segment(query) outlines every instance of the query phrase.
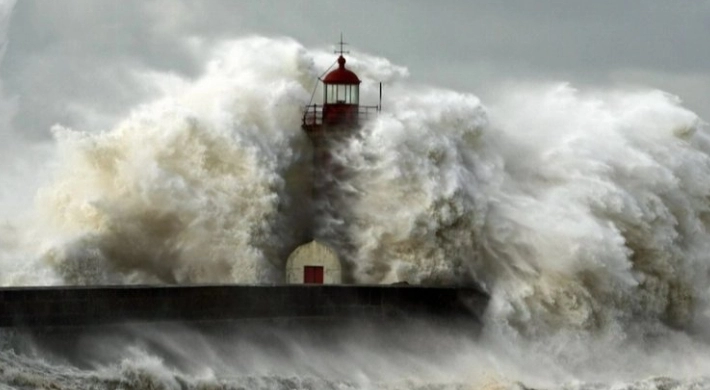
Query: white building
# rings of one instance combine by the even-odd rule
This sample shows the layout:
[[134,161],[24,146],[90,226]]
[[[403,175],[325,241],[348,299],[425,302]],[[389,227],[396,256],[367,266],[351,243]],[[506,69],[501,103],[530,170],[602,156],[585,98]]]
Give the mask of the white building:
[[286,282],[292,284],[338,284],[342,283],[342,270],[341,263],[335,251],[327,246],[316,241],[311,242],[300,246],[294,250],[287,260],[286,269]]

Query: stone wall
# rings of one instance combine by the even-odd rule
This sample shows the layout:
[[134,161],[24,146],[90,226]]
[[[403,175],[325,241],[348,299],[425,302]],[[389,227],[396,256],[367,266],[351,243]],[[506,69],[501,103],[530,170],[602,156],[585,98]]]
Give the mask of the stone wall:
[[261,286],[249,285],[207,285],[203,286],[138,286],[0,288],[0,326],[7,327],[68,326],[91,325],[154,321],[202,321],[273,318],[390,316],[411,315],[468,316],[476,318],[481,315],[489,297],[476,288],[451,288],[404,286],[295,285]]

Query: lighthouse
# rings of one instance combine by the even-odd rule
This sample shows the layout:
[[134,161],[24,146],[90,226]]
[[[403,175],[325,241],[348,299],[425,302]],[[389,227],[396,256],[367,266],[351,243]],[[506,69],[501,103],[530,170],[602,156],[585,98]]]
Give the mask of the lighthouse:
[[[294,250],[287,263],[286,278],[289,283],[305,283],[316,284],[341,283],[341,261],[342,253],[337,253],[318,234],[320,227],[316,225],[320,214],[338,214],[337,206],[333,206],[337,181],[347,180],[346,171],[333,157],[334,150],[349,138],[357,135],[360,126],[380,112],[380,105],[360,105],[360,89],[361,81],[357,75],[346,66],[347,61],[344,55],[350,53],[343,50],[344,43],[341,36],[338,49],[334,52],[338,57],[334,63],[319,80],[322,96],[320,104],[312,101],[303,110],[302,127],[313,144],[312,194],[314,206],[313,241]],[[341,243],[348,240],[344,236],[337,238]]]
[[363,106],[359,104],[360,90],[361,81],[355,73],[346,67],[347,59],[343,56],[350,53],[342,49],[345,44],[341,35],[340,48],[334,52],[340,56],[336,59],[337,67],[319,79],[323,91],[322,104],[310,104],[305,108],[303,116],[302,127],[318,150],[327,146],[328,141],[337,141],[348,135],[356,133],[361,123],[379,113],[381,106]]
[[[381,106],[364,106],[359,104],[360,90],[361,81],[355,73],[346,67],[347,59],[343,56],[350,53],[343,50],[344,43],[341,36],[339,44],[340,49],[333,52],[339,55],[336,61],[337,66],[334,70],[327,72],[325,76],[319,79],[323,93],[321,104],[313,103],[305,107],[302,119],[302,127],[309,137],[314,147],[314,163],[316,182],[320,181],[323,186],[327,187],[327,183],[323,183],[323,179],[330,177],[339,170],[331,161],[331,155],[333,147],[337,142],[341,142],[348,137],[357,134],[360,125],[380,112]],[[318,195],[319,191],[327,188],[319,188],[318,184],[314,188],[314,195]]]

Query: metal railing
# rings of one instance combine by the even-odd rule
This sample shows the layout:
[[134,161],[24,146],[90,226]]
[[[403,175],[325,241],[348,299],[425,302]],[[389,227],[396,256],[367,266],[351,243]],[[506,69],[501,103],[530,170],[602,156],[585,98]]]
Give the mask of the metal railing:
[[[305,106],[302,119],[303,125],[310,126],[323,125],[323,105],[312,104],[312,105]],[[380,106],[359,106],[358,104],[356,112],[349,114],[357,116],[357,122],[360,123],[369,119],[375,117],[380,113]]]

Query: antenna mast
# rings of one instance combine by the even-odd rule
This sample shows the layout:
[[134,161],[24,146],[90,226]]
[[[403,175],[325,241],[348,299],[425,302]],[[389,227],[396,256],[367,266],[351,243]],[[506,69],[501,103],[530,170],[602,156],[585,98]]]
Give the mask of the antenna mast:
[[340,54],[340,55],[344,54],[348,54],[350,53],[349,51],[345,51],[343,50],[343,46],[347,45],[347,43],[343,41],[343,35],[341,31],[340,37],[340,41],[337,43],[340,47],[340,49],[333,52],[336,54]]

